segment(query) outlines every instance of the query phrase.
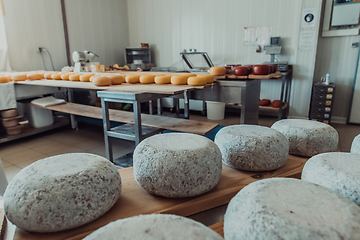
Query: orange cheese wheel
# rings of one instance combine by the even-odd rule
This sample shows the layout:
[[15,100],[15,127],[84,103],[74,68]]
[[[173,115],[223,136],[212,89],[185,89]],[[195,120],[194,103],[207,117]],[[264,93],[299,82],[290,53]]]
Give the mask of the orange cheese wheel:
[[189,77],[187,83],[189,84],[187,85],[196,86],[202,86],[207,84],[207,80],[205,78],[201,77]]
[[209,84],[213,83],[215,79],[214,75],[202,74],[200,74],[196,76],[204,78],[207,80],[207,84]]
[[44,74],[44,78],[47,79],[52,79],[51,75],[57,72],[48,72]]
[[28,79],[33,80],[39,80],[43,79],[44,75],[43,77],[43,74],[35,73],[28,73],[27,76]]
[[80,81],[83,82],[90,82],[90,77],[96,75],[94,74],[82,74],[80,77]]
[[111,79],[109,77],[103,76],[94,76],[93,80],[92,81],[95,86],[110,86],[111,84]]
[[67,72],[62,74],[61,75],[61,79],[67,81],[71,80],[69,79],[70,75],[74,74],[72,73]]
[[184,75],[175,75],[171,76],[171,84],[176,85],[187,85],[187,82],[188,76]]
[[55,73],[51,75],[52,79],[55,80],[62,80],[61,77],[61,73]]
[[11,80],[16,81],[23,81],[27,80],[27,78],[26,74],[15,74],[11,75]]
[[221,76],[221,75],[225,75],[226,73],[226,68],[224,67],[211,67],[210,70],[210,75]]
[[9,77],[5,76],[0,76],[0,83],[5,83],[9,82]]
[[155,76],[153,75],[141,75],[139,79],[140,83],[144,84],[148,84],[153,83],[155,82],[154,78],[155,80]]
[[127,75],[125,78],[126,82],[129,83],[138,83],[141,81],[139,80],[140,76],[139,75],[131,74],[132,75]]
[[170,84],[171,82],[171,75],[166,75],[168,76],[156,76],[155,79],[155,83],[158,84]]
[[120,85],[120,84],[125,82],[124,76],[120,75],[108,75],[110,76],[106,76],[110,78],[112,86],[113,85]]
[[80,78],[81,74],[72,74],[69,76],[69,80],[72,81],[80,81]]

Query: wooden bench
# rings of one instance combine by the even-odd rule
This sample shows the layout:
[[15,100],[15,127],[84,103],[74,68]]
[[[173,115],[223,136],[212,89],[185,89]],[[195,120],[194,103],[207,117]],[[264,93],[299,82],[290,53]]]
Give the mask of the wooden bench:
[[[141,124],[145,126],[171,130],[183,132],[193,133],[195,134],[204,135],[217,126],[218,126],[218,123],[209,122],[205,122],[193,120],[174,118],[155,115],[141,114]],[[64,104],[55,105],[44,107],[47,109],[71,114],[99,119],[103,119],[102,109],[98,107],[79,104],[73,103],[66,103]],[[111,121],[134,124],[134,113],[125,111],[109,109],[109,116]]]

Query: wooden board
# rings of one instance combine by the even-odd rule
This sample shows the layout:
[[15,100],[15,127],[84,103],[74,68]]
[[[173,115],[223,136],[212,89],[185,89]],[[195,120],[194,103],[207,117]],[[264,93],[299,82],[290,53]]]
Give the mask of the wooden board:
[[[173,118],[155,115],[141,114],[141,125],[177,131],[199,134],[204,135],[218,125],[218,123],[198,121],[178,118]],[[70,103],[66,103],[64,104],[45,107],[51,110],[89,117],[100,119],[102,119],[102,109],[98,107],[84,105],[80,104]],[[109,117],[111,121],[121,122],[134,124],[134,113],[125,111],[109,109]]]
[[304,165],[308,158],[305,158],[289,155],[288,160],[284,166],[277,170],[265,172],[249,172],[236,170],[223,165],[222,176],[216,187],[209,192],[196,197],[179,199],[172,199],[155,196],[148,193],[140,188],[134,179],[132,168],[119,169],[122,181],[122,191],[121,196],[117,203],[104,215],[96,220],[76,229],[54,233],[49,233],[43,234],[26,232],[20,229],[16,230],[14,239],[19,240],[24,240],[35,239],[39,240],[46,239],[73,239],[81,239],[100,227],[105,225],[112,221],[137,215],[154,213],[173,214],[184,216],[188,216],[226,204],[244,187],[249,184],[258,180],[273,177],[293,177],[300,174]]
[[96,87],[93,83],[89,82],[69,81],[53,80],[28,80],[26,81],[22,81],[16,82],[16,84],[51,87],[55,87],[74,88],[92,90],[98,90],[102,91],[107,90],[116,91],[139,92],[155,93],[164,94],[179,94],[186,90],[201,89],[206,86],[195,86],[183,85],[161,84],[163,85],[155,84],[134,84],[124,83],[120,85],[116,85],[101,87]]
[[264,80],[269,79],[278,79],[282,77],[282,74],[279,72],[275,72],[277,73],[273,73],[268,75],[255,75],[251,74],[249,75],[249,79],[260,79]]
[[223,228],[224,224],[224,221],[223,221],[216,223],[208,227],[210,228],[216,232],[221,236],[224,237],[224,232]]

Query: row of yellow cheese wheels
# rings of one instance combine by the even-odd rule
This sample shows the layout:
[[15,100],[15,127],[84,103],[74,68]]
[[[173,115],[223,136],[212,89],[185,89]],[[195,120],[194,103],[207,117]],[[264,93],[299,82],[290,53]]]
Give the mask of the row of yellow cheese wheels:
[[137,74],[111,75],[101,74],[83,74],[68,72],[65,73],[61,72],[31,72],[33,73],[21,74],[11,74],[13,75],[6,74],[0,75],[0,83],[3,83],[11,81],[38,80],[42,79],[71,81],[92,82],[97,86],[103,86],[118,85],[124,82],[131,83],[135,83],[148,84],[152,83],[161,84],[185,85],[198,86],[202,86],[208,84],[214,83],[214,76],[207,74],[200,74],[198,75],[189,73],[185,73],[173,75],[157,75],[145,74],[141,75]]

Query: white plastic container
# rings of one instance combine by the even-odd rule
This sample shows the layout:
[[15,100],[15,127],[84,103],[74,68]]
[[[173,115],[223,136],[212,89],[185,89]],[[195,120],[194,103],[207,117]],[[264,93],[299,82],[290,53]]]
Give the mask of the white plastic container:
[[48,126],[54,123],[53,115],[51,110],[46,109],[29,104],[28,107],[28,118],[30,125],[34,128],[39,128],[43,127]]
[[218,102],[206,101],[207,105],[207,118],[210,120],[220,120],[224,119],[225,109],[225,103],[221,102]]

